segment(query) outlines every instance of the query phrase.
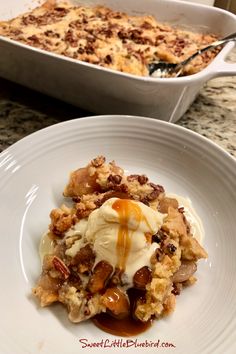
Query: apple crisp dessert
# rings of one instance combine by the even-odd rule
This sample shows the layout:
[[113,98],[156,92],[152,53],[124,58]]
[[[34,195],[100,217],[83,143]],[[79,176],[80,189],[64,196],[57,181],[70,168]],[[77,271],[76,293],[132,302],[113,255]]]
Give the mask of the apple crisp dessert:
[[[76,6],[68,2],[59,2],[55,0],[48,0],[42,5],[27,13],[20,15],[14,19],[0,22],[0,35],[5,36],[25,44],[58,54],[114,70],[136,75],[149,76],[149,65],[154,62],[163,61],[177,64],[218,38],[213,34],[196,33],[159,22],[151,15],[133,16],[101,6],[90,7],[82,4]],[[216,55],[217,51],[208,51],[194,59],[185,69],[183,75],[194,74],[207,66]]]
[[197,261],[208,256],[198,240],[202,230],[197,226],[197,219],[180,197],[166,194],[163,186],[150,182],[146,175],[125,175],[123,169],[114,162],[106,163],[104,156],[98,156],[87,165],[72,172],[63,193],[70,202],[70,206],[64,204],[59,208],[53,209],[50,214],[51,222],[48,230],[41,240],[42,272],[32,292],[37,297],[42,307],[50,305],[55,302],[60,302],[67,307],[70,321],[78,323],[93,317],[96,325],[112,333],[117,333],[110,328],[121,321],[129,321],[129,325],[120,326],[119,335],[130,335],[134,333],[128,327],[140,332],[154,318],[159,318],[174,311],[176,297],[185,286],[193,284],[196,280],[194,274],[197,269]]

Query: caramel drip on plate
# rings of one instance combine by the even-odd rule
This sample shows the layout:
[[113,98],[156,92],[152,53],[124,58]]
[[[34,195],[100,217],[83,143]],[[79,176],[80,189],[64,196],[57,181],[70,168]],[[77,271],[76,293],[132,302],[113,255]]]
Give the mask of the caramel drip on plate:
[[[130,200],[126,199],[118,199],[113,203],[112,208],[119,214],[119,224],[120,224],[117,237],[117,243],[116,247],[118,263],[117,266],[121,271],[125,271],[126,263],[131,247],[132,237],[132,233],[137,230],[141,221],[145,222],[151,231],[151,227],[143,214],[141,209],[138,204],[135,203]],[[129,219],[133,218],[137,223],[137,227],[133,231],[129,230]]]

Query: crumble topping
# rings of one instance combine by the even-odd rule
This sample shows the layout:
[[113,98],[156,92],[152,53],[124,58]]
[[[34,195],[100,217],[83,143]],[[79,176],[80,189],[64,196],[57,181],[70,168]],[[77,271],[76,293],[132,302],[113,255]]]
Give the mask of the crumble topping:
[[[123,169],[114,162],[107,163],[105,157],[99,155],[87,165],[72,172],[64,191],[64,196],[74,202],[71,207],[63,205],[50,213],[51,222],[42,242],[49,239],[51,243],[48,250],[42,247],[43,255],[42,273],[32,291],[43,307],[59,301],[67,307],[69,319],[73,322],[80,322],[106,312],[119,319],[131,315],[139,321],[145,322],[154,317],[160,318],[174,311],[176,299],[184,287],[194,284],[196,280],[194,274],[197,269],[197,261],[202,258],[207,258],[207,253],[193,234],[192,222],[185,215],[186,207],[179,204],[178,198],[167,194],[162,185],[151,183],[146,175],[125,175]],[[130,307],[129,289],[134,289],[140,292],[134,306]]]
[[[20,15],[14,19],[0,22],[0,35],[5,36],[28,45],[100,66],[136,75],[149,76],[148,64],[158,61],[166,61],[172,63],[178,63],[185,59],[195,52],[217,39],[216,35],[199,33],[189,31],[159,22],[152,15],[133,16],[101,6],[90,7],[82,4],[75,6],[68,2],[46,1],[45,3],[28,13]],[[206,52],[195,59],[186,67],[183,75],[193,74],[201,70],[209,64],[216,54],[218,50]]]

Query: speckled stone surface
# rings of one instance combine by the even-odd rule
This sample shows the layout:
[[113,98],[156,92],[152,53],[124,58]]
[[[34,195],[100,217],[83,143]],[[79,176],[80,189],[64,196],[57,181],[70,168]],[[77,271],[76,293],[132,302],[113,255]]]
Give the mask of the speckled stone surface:
[[[232,77],[224,77],[211,80],[206,84],[193,104],[183,117],[176,123],[196,132],[210,139],[222,147],[231,154],[236,157],[236,76]],[[236,50],[231,52],[229,59],[230,62],[236,62]]]
[[[80,109],[54,99],[43,95],[2,79],[0,79],[0,152],[23,137],[47,126],[66,120],[91,114]],[[219,78],[209,81],[201,91],[197,98],[188,111],[177,123],[177,124],[194,131],[210,139],[222,147],[231,154],[236,157],[236,76],[230,77]],[[230,53],[229,61],[236,62],[236,49]]]

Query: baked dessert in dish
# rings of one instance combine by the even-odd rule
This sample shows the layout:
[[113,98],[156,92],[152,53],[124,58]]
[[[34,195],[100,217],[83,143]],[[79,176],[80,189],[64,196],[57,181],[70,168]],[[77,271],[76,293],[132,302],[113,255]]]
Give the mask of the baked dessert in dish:
[[150,182],[146,175],[125,175],[124,170],[113,161],[108,164],[103,156],[98,156],[87,165],[72,172],[63,193],[68,204],[52,210],[50,214],[51,221],[48,230],[42,238],[40,246],[40,252],[42,260],[42,272],[33,290],[42,307],[50,305],[55,302],[61,302],[67,308],[69,319],[76,323],[92,318],[96,325],[108,332],[125,336],[136,334],[146,329],[154,318],[158,319],[172,312],[175,307],[176,297],[184,287],[193,284],[196,280],[194,274],[197,269],[197,261],[202,258],[207,258],[207,253],[201,245],[202,225],[187,199],[166,193],[163,186]]
[[[152,15],[133,16],[101,6],[85,6],[81,0],[81,4],[76,6],[68,2],[60,2],[51,0],[31,11],[21,15],[9,21],[0,21],[0,35],[5,36],[25,44],[68,57],[122,72],[143,76],[149,76],[148,65],[154,62],[165,61],[172,63],[179,63],[201,48],[217,39],[215,34],[205,34],[179,28],[157,21]],[[199,56],[186,67],[183,75],[193,74],[201,70],[208,65],[215,56],[218,51],[209,51]]]

